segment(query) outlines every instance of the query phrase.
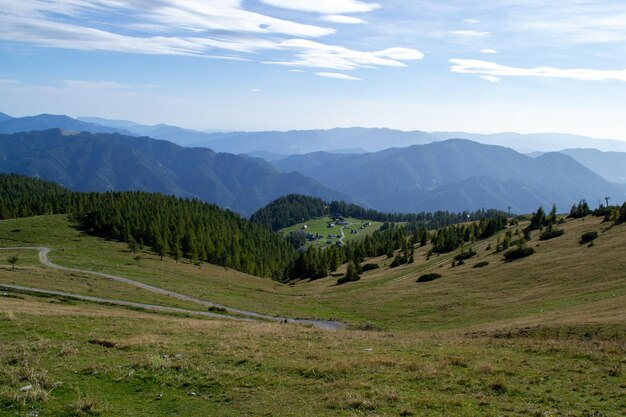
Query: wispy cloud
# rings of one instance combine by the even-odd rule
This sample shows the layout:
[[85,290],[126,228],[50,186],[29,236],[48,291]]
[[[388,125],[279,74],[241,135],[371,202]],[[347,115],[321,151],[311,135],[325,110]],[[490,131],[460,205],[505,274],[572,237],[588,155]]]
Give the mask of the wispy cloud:
[[540,77],[547,78],[559,78],[590,81],[606,81],[611,80],[626,81],[626,69],[622,70],[571,69],[563,69],[548,67],[525,68],[506,66],[491,62],[476,60],[453,59],[449,61],[453,64],[450,71],[458,73],[475,74],[482,74],[490,76]]
[[452,31],[451,33],[458,36],[469,37],[484,37],[490,35],[490,32],[486,31],[461,30],[455,30],[457,31]]
[[352,50],[344,47],[328,45],[313,41],[300,39],[292,39],[280,43],[279,47],[283,49],[294,49],[299,51],[296,55],[297,59],[292,61],[268,61],[264,63],[276,65],[343,70],[352,70],[357,68],[392,67],[406,67],[405,61],[420,60],[425,56],[418,50],[406,48],[389,48],[384,50],[368,52]]
[[482,49],[478,52],[485,54],[495,54],[498,52],[494,49]]
[[321,20],[333,23],[348,24],[363,24],[368,23],[364,20],[356,17],[343,15],[325,15],[321,17]]
[[[346,70],[362,67],[403,67],[406,61],[420,59],[424,56],[418,50],[403,48],[390,48],[378,51],[367,52],[311,41],[335,33],[333,28],[274,17],[246,9],[243,0],[204,1],[200,0],[81,0],[19,0],[0,0],[0,8],[4,11],[0,18],[0,40],[34,44],[43,47],[145,54],[198,56],[232,60],[248,60],[261,51],[267,54],[262,60],[279,65]],[[321,14],[320,19],[329,23],[360,24],[366,21],[344,14],[369,12],[381,8],[378,3],[354,0],[261,0],[266,4],[280,8]],[[284,51],[294,54],[294,59],[285,59]],[[281,59],[272,60],[272,50],[280,55]],[[122,25],[118,17],[123,14],[125,18]]]
[[492,83],[497,83],[501,81],[501,80],[502,79],[492,75],[487,75],[479,77],[482,79]]
[[342,80],[361,81],[361,79],[356,77],[345,74],[340,73],[328,72],[318,72],[315,74],[322,77],[338,79]]
[[367,2],[355,0],[260,0],[264,3],[277,7],[293,10],[312,12],[323,14],[333,14],[356,13],[370,12],[381,7],[378,3]]

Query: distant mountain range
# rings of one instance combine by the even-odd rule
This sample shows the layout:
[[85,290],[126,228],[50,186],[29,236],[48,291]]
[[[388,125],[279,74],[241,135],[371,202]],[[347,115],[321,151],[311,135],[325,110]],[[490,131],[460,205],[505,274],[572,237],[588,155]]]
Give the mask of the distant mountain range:
[[351,199],[346,195],[327,188],[315,181],[296,172],[282,173],[262,159],[215,152],[206,148],[184,148],[169,142],[142,137],[135,137],[113,134],[70,133],[58,129],[0,136],[0,172],[21,174],[50,180],[76,191],[139,190],[199,199],[216,204],[247,216],[276,198],[292,193],[316,196],[326,200]]
[[[13,119],[4,114],[0,119],[0,133],[14,133],[22,131],[57,128],[98,133],[120,133],[128,135],[144,136],[171,141],[182,146],[208,147],[218,152],[270,155],[270,159],[276,159],[282,155],[303,154],[321,151],[337,153],[356,153],[375,152],[394,147],[405,147],[456,138],[472,140],[481,143],[508,147],[522,153],[559,151],[563,149],[588,148],[609,152],[626,152],[626,141],[599,139],[576,135],[553,133],[521,134],[515,133],[479,134],[463,132],[441,132],[403,131],[381,128],[340,128],[325,130],[315,130],[252,132],[204,132],[162,124],[151,126],[123,120],[113,120],[95,117],[83,117],[72,119],[66,116],[43,115]],[[4,117],[12,121],[5,125],[7,121]]]
[[[127,121],[47,115],[17,118],[0,113],[0,133],[36,131],[53,128],[63,129],[50,132],[3,136],[0,148],[0,172],[14,172],[50,179],[74,190],[143,190],[199,198],[247,215],[275,198],[292,193],[318,196],[327,200],[344,199],[382,211],[406,212],[440,210],[462,211],[489,208],[526,212],[556,203],[562,211],[583,197],[593,204],[608,195],[616,202],[624,200],[625,187],[616,183],[626,183],[626,152],[603,152],[593,149],[567,149],[559,153],[544,153],[541,148],[548,149],[570,143],[626,150],[626,142],[593,139],[578,136],[545,134],[529,135],[508,134],[486,135],[437,132],[433,133],[359,128],[281,132],[219,133],[201,132],[165,125],[149,126]],[[513,143],[536,151],[530,157],[508,148],[459,139],[443,139],[451,135],[476,137],[479,141]],[[212,148],[183,148],[172,143],[141,137],[145,135],[176,141],[180,144],[202,143]],[[272,161],[275,166],[263,160],[240,154],[244,152]],[[330,149],[325,152],[307,152],[307,150]]]
[[514,212],[529,212],[541,205],[550,206],[555,202],[563,211],[583,197],[592,202],[609,195],[620,201],[626,196],[626,187],[611,183],[582,165],[569,156],[561,153],[549,153],[533,158],[504,147],[480,144],[475,142],[457,139],[423,145],[389,149],[379,152],[360,155],[343,155],[321,152],[304,155],[294,155],[273,163],[285,172],[296,170],[319,181],[329,187],[346,193],[380,211],[416,212],[443,209],[455,211],[491,208],[507,210],[509,206]]

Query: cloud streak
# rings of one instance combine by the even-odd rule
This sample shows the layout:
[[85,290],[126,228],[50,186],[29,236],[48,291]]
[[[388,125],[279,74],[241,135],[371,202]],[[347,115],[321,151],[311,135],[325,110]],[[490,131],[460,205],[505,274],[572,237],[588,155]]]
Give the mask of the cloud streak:
[[[391,48],[370,52],[329,45],[311,39],[324,37],[336,33],[334,28],[277,18],[245,9],[243,0],[202,1],[198,0],[54,0],[0,0],[0,7],[4,12],[0,17],[0,40],[11,42],[28,43],[43,47],[145,54],[197,56],[233,60],[250,60],[260,51],[267,55],[262,61],[277,65],[342,70],[370,67],[404,67],[406,61],[422,59],[423,54],[417,50],[404,48]],[[262,0],[266,5],[303,12],[321,13],[321,21],[343,24],[364,24],[364,20],[344,13],[364,13],[378,9],[380,4],[355,0]],[[271,59],[273,52],[280,54],[282,59]],[[125,15],[124,23],[119,21],[119,14]],[[285,59],[284,52],[291,53],[293,57]]]
[[626,69],[622,70],[571,69],[562,69],[551,67],[545,67],[525,68],[506,66],[492,62],[477,60],[453,59],[449,61],[453,64],[450,69],[452,72],[468,74],[481,74],[496,77],[501,76],[524,77],[558,78],[589,81],[609,81],[613,80],[626,82]]
[[316,75],[323,77],[336,79],[343,80],[357,81],[361,81],[361,79],[357,77],[351,76],[346,74],[330,72],[317,72]]
[[358,51],[339,46],[328,45],[313,41],[300,39],[290,39],[279,44],[280,49],[292,49],[300,51],[296,53],[296,60],[288,61],[265,61],[265,63],[275,65],[341,70],[353,70],[359,68],[392,67],[406,67],[405,61],[421,60],[424,56],[421,52],[414,49],[404,48],[390,48],[378,51]]
[[370,12],[381,7],[378,3],[367,2],[355,0],[260,0],[264,3],[276,7],[293,10],[318,13],[323,14],[331,14],[359,13]]

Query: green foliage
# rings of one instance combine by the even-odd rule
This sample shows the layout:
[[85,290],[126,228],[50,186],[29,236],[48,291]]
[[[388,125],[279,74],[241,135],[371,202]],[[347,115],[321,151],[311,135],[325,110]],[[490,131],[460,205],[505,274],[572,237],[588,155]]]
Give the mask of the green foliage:
[[464,243],[487,238],[506,228],[507,224],[507,218],[503,215],[498,215],[489,219],[482,219],[477,223],[447,226],[440,229],[437,232],[432,238],[433,246],[433,251],[437,253],[445,253],[450,252],[458,248]]
[[360,280],[359,271],[358,273],[358,268],[353,261],[349,261],[347,268],[347,271],[345,275],[337,280],[337,284],[339,285]]
[[530,256],[536,251],[531,247],[517,247],[517,248],[509,250],[504,254],[504,258],[508,261],[512,261]]
[[375,263],[368,263],[364,265],[363,265],[362,269],[364,273],[365,272],[377,269],[379,268],[379,265]]
[[429,274],[424,274],[419,277],[416,282],[420,283],[432,281],[438,279],[442,277],[442,275],[437,273],[427,273]]
[[599,215],[604,215],[604,221],[612,221],[618,224],[626,222],[626,202],[621,207],[617,206],[610,206],[597,210]]
[[581,218],[591,214],[591,211],[588,204],[585,200],[581,200],[578,204],[579,205],[573,205],[568,216],[568,218]]
[[192,262],[199,260],[231,268],[254,275],[279,279],[285,279],[285,272],[296,254],[293,248],[280,236],[275,234],[263,227],[252,223],[231,212],[197,200],[187,200],[155,194],[136,192],[124,193],[75,193],[74,198],[75,209],[72,218],[90,233],[102,237],[123,241],[130,237],[136,241],[142,241],[160,255],[166,255],[166,249],[170,247],[170,253],[177,261],[183,257]]
[[473,268],[481,268],[485,267],[489,265],[489,262],[487,261],[481,261],[474,265]]
[[540,236],[540,240],[544,240],[543,241],[552,239],[558,237],[562,236],[564,234],[564,230],[562,229],[557,229],[553,228],[552,224],[550,224],[549,228],[543,232]]
[[598,232],[594,231],[589,231],[591,232],[586,232],[581,235],[581,239],[579,243],[584,244],[592,242],[596,239],[598,238]]
[[19,260],[19,256],[14,254],[15,255],[10,255],[7,259],[8,263],[12,265],[12,269],[15,269],[15,265]]
[[0,220],[4,219],[35,216],[49,214],[62,214],[67,213],[72,204],[72,193],[57,184],[50,182],[18,175],[8,174],[1,174],[0,179]]
[[282,197],[270,203],[253,214],[250,219],[253,222],[276,231],[293,225],[309,219],[324,216],[328,212],[325,202],[318,198],[294,194]]
[[477,255],[477,252],[473,249],[469,249],[468,251],[464,251],[461,253],[455,256],[454,259],[456,261],[460,261],[469,259]]
[[339,215],[345,217],[391,223],[402,222],[412,223],[424,226],[427,229],[434,229],[453,224],[470,221],[478,221],[484,219],[498,218],[506,214],[496,210],[480,210],[473,212],[452,213],[444,211],[413,213],[384,213],[362,207],[355,204],[338,201],[327,203],[320,199],[301,195],[288,195],[272,202],[252,215],[250,220],[255,223],[263,225],[276,231],[312,218],[328,215]]

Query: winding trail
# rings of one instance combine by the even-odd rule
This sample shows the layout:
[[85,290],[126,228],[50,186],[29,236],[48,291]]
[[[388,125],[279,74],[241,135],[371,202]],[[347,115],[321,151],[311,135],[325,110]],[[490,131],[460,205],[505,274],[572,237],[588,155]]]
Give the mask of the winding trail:
[[[98,272],[65,267],[54,263],[49,259],[48,255],[51,249],[46,247],[2,247],[0,250],[39,250],[39,261],[45,266],[62,271],[83,273],[131,285],[151,292],[194,303],[207,307],[223,308],[226,312],[250,318],[312,325],[327,330],[337,330],[347,327],[343,323],[335,321],[300,319],[272,316],[229,307],[202,299],[168,290],[143,283],[120,276]],[[200,313],[204,316],[234,319],[243,319],[240,318],[171,307],[164,307],[116,300],[85,296],[69,293],[0,284],[1,287],[26,290],[31,292],[46,293],[53,295],[58,295],[90,301],[135,307],[158,311],[168,311],[195,314]]]

